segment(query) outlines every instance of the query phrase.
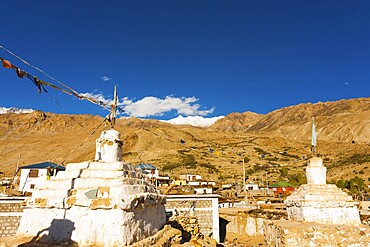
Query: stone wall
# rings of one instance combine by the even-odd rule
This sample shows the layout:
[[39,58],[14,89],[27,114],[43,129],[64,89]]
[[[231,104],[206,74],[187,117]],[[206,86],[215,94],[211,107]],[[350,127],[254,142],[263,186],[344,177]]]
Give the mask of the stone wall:
[[264,221],[274,219],[286,219],[287,217],[286,212],[267,212],[263,210],[258,210],[238,209],[238,210],[231,208],[224,208],[220,210],[220,234],[221,242],[230,234],[237,234],[237,235],[254,237],[257,236],[263,236],[264,232],[263,225],[264,227]]
[[219,230],[218,207],[218,195],[171,195],[166,197],[166,206],[165,204],[166,211],[171,211],[176,215],[176,212],[181,213],[186,216],[193,216],[197,218],[199,226],[199,230],[203,235],[208,236],[210,235],[219,242]]
[[189,215],[197,217],[199,226],[200,226],[200,232],[205,235],[208,235],[212,233],[213,222],[212,215],[212,202],[209,198],[209,200],[200,200],[178,201],[168,201],[166,205],[166,209],[168,208],[175,209],[183,211],[181,209],[185,208]]
[[300,222],[296,222],[288,220],[279,220],[277,221],[265,221],[264,230],[265,242],[267,246],[284,247],[294,247],[301,246],[299,247],[320,246],[337,246],[370,247],[370,227],[362,225],[358,226],[352,226],[314,223]]
[[224,233],[236,233],[236,234],[252,236],[257,235],[263,235],[263,218],[257,217],[254,215],[248,215],[247,213],[243,213],[237,212],[239,213],[231,214],[220,214],[220,219],[227,221],[225,222],[226,228],[226,232]]
[[5,237],[14,236],[16,233],[19,226],[20,221],[23,209],[22,210],[21,204],[24,200],[24,198],[17,198],[3,197],[5,198],[0,198],[0,237]]

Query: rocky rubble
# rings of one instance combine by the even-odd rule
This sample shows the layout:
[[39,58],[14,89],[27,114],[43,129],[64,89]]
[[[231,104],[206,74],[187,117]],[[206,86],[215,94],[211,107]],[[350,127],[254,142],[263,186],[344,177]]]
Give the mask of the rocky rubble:
[[326,247],[333,246],[370,247],[370,226],[357,226],[334,225],[314,223],[306,223],[281,220],[279,221],[265,221],[264,228],[266,246],[287,247],[293,247],[326,246]]
[[[169,223],[171,227],[179,230],[182,232],[181,241],[181,245],[172,245],[175,246],[189,246],[201,247],[199,246],[208,247],[213,247],[218,246],[217,242],[209,236],[203,235],[199,230],[200,227],[197,218],[193,216],[189,216],[182,214],[184,213],[180,213],[169,218]],[[174,241],[178,241],[176,238]]]
[[361,218],[361,222],[363,225],[370,226],[370,215],[361,215],[360,218]]

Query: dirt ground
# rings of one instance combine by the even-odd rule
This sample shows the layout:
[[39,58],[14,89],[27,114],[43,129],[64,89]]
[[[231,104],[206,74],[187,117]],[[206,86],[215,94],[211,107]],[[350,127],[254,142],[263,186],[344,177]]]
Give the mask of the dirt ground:
[[244,246],[248,247],[261,246],[267,246],[265,245],[264,244],[264,236],[261,235],[257,236],[250,236],[233,233],[228,233],[227,232],[225,242],[220,244],[222,244],[225,246]]

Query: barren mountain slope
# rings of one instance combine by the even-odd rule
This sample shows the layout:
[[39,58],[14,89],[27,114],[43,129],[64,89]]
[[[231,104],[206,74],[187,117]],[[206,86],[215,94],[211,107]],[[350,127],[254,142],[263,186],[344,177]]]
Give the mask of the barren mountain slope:
[[300,141],[304,141],[309,140],[311,133],[311,129],[312,117],[315,117],[316,127],[319,140],[349,142],[370,143],[370,98],[357,98],[359,99],[342,100],[334,102],[322,102],[314,104],[309,103],[286,107],[279,109],[262,116],[248,128],[239,120],[240,117],[236,114],[231,114],[225,117],[225,120],[233,123],[232,130],[225,125],[221,125],[223,118],[215,123],[219,126],[223,126],[216,129],[221,130],[245,131],[249,133],[262,134],[267,134]]
[[241,132],[247,130],[263,117],[263,115],[261,114],[250,112],[245,112],[243,113],[233,113],[229,114],[225,117],[215,122],[209,129],[213,130],[226,131],[232,131],[236,132],[241,131]]
[[[21,154],[20,165],[24,165],[48,160],[59,163],[79,162],[93,159],[95,150],[95,142],[102,130],[108,128],[102,122],[104,118],[88,115],[61,115],[37,111],[29,114],[0,114],[0,171],[12,173]],[[169,163],[180,163],[179,151],[187,150],[192,147],[204,146],[216,139],[224,140],[226,136],[222,133],[205,131],[204,129],[186,125],[178,126],[154,120],[143,120],[130,118],[128,119],[118,119],[115,127],[121,134],[121,138],[124,142],[123,157],[126,161],[134,163],[149,162],[159,166]]]
[[[121,138],[124,142],[123,151],[123,159],[135,165],[141,162],[148,162],[160,167],[162,172],[175,176],[185,173],[198,173],[206,179],[234,182],[242,180],[242,157],[248,157],[250,161],[246,165],[247,174],[251,179],[274,181],[281,179],[287,179],[287,175],[281,178],[281,169],[285,167],[289,175],[304,172],[305,163],[310,156],[310,143],[309,134],[295,140],[283,138],[282,133],[275,135],[273,130],[268,127],[255,132],[232,132],[193,127],[189,125],[174,125],[154,120],[143,120],[132,118],[117,120],[116,128],[121,134]],[[103,129],[107,129],[101,117],[88,115],[61,115],[37,111],[32,113],[22,114],[0,114],[0,169],[7,177],[14,173],[20,155],[19,166],[40,162],[49,161],[66,164],[94,159],[95,141]],[[349,123],[353,124],[352,130],[358,133],[368,133],[368,128],[363,126],[362,119],[368,119],[367,110],[361,113],[349,114],[336,114],[332,116],[318,116],[318,150],[328,168],[328,178],[350,178],[357,175],[363,178],[368,182],[370,145],[357,142],[353,144],[349,142],[325,141],[320,138],[325,134],[330,140],[335,140],[336,136],[334,132],[345,128],[344,124]],[[310,122],[306,124],[296,124],[291,126],[284,124],[275,131],[280,131],[284,128],[291,128],[291,131],[299,135],[297,128],[305,127],[304,131],[310,132]],[[327,125],[334,127],[333,132],[320,126],[327,121]],[[337,122],[341,115],[341,122]]]

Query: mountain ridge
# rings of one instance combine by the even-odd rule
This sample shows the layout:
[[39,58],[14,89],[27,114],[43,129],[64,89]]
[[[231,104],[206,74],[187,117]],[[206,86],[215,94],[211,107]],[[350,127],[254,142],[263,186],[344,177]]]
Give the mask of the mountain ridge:
[[[151,119],[125,118],[118,119],[115,127],[121,134],[121,138],[124,142],[123,151],[123,160],[133,164],[143,162],[152,164],[174,176],[184,173],[199,173],[206,179],[228,181],[238,181],[242,178],[241,153],[250,160],[246,165],[246,170],[254,176],[268,175],[268,181],[276,181],[279,177],[281,167],[293,167],[289,172],[293,175],[298,172],[303,173],[306,161],[310,157],[311,107],[317,113],[315,118],[318,134],[318,149],[328,168],[328,178],[338,178],[345,171],[345,176],[349,177],[355,174],[367,179],[369,165],[365,161],[369,159],[370,147],[368,98],[341,101],[335,104],[327,103],[327,106],[319,105],[301,105],[275,111],[266,115],[248,112],[244,113],[232,113],[219,120],[212,127],[202,128],[186,125],[176,125]],[[9,176],[13,175],[20,156],[19,166],[46,161],[62,164],[92,160],[95,152],[95,142],[102,130],[110,128],[100,116],[58,114],[38,111],[21,114],[10,113],[0,114],[0,170]]]
[[[266,134],[272,134],[286,138],[297,140],[308,139],[311,134],[311,129],[312,117],[314,117],[317,128],[317,132],[322,140],[331,141],[354,142],[370,143],[370,98],[357,98],[344,100],[313,103],[302,103],[297,105],[285,107],[275,110],[264,115],[261,114],[256,117],[248,112],[237,114],[233,113],[228,115],[224,118],[217,121],[211,128],[223,131],[228,131],[252,133],[263,132]],[[226,124],[227,121],[232,122],[232,128],[230,128],[230,124]],[[238,121],[242,116],[244,117],[243,121]]]

